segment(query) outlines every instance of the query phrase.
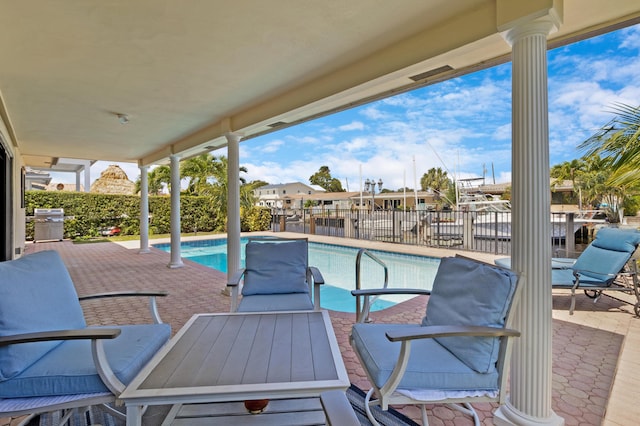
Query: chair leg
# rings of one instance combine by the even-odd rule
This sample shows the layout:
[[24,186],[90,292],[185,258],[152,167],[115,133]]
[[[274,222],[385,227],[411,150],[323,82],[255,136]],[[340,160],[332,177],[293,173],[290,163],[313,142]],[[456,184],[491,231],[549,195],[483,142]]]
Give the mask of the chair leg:
[[465,414],[472,416],[474,421],[474,425],[476,426],[480,426],[480,422],[479,417],[477,413],[470,403],[463,403],[461,404],[446,404],[449,406]]
[[374,388],[372,387],[367,393],[365,397],[364,404],[365,411],[369,420],[372,424],[374,426],[380,426],[380,425],[374,417],[370,407],[371,404],[375,404],[379,403],[376,401],[371,402],[371,398],[374,393]]
[[421,411],[421,415],[422,425],[424,426],[428,426],[428,424],[429,424],[427,415],[426,406],[425,404],[421,404],[420,407]]

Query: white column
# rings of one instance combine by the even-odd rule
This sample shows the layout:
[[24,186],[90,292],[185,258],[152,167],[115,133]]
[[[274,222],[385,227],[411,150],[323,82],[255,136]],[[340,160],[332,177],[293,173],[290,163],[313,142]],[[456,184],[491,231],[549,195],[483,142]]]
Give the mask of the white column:
[[179,268],[184,266],[181,257],[181,237],[180,232],[181,228],[180,207],[180,192],[181,188],[180,183],[180,170],[179,163],[180,157],[177,155],[170,155],[171,181],[171,195],[170,229],[171,259],[168,268]]
[[80,192],[81,191],[81,187],[80,172],[79,170],[75,172],[76,182],[76,192]]
[[558,23],[549,16],[518,25],[508,31],[505,38],[512,46],[512,146],[512,268],[521,276],[522,296],[517,311],[515,327],[523,334],[515,340],[510,381],[510,393],[508,401],[496,411],[494,421],[496,425],[562,425],[565,421],[552,411],[552,331],[550,194],[546,38]]
[[141,254],[150,252],[149,245],[149,211],[148,188],[148,166],[139,166],[141,175],[140,183],[140,246],[139,253]]
[[227,273],[228,280],[239,268],[241,256],[240,229],[240,191],[239,168],[239,144],[241,137],[238,133],[227,133],[226,136],[228,144],[228,154],[227,187],[228,192],[227,197]]
[[85,164],[84,169],[84,192],[85,192],[89,193],[90,191],[91,182],[90,177],[90,172],[91,162],[87,160],[87,164]]

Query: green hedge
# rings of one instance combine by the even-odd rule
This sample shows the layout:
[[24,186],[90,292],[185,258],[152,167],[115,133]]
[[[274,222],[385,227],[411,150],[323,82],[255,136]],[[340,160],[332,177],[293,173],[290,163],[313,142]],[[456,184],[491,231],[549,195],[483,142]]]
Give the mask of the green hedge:
[[[63,208],[65,217],[64,226],[64,237],[69,238],[100,236],[100,230],[112,226],[119,226],[123,235],[139,235],[140,196],[98,194],[71,192],[27,191],[25,195],[25,203],[27,220],[26,229],[27,239],[33,239],[33,223],[31,219],[36,208]],[[224,231],[225,218],[219,218],[215,207],[209,197],[181,195],[181,232],[187,233],[196,231],[201,232]],[[171,201],[169,196],[149,196],[150,224],[149,222],[149,234],[165,234],[170,232],[170,213]],[[253,230],[269,230],[269,223],[263,220],[250,220]],[[251,217],[263,217],[261,211],[266,209],[255,207],[245,213]],[[267,223],[262,229],[257,229],[257,223]]]

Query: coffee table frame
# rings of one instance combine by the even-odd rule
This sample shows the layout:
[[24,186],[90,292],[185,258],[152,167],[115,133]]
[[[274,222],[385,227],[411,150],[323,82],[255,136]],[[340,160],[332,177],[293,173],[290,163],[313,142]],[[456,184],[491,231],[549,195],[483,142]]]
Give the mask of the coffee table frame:
[[141,426],[142,406],[212,402],[225,402],[267,398],[274,399],[317,397],[324,391],[336,389],[345,390],[350,384],[328,313],[324,310],[257,313],[195,314],[185,325],[134,379],[120,396],[127,408],[127,426]]

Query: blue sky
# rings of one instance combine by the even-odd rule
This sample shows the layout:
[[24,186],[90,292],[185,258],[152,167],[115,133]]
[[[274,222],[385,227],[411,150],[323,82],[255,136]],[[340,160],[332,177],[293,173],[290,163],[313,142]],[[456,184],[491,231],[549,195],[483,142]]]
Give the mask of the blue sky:
[[[329,167],[333,177],[340,179],[344,188],[353,191],[360,190],[360,168],[364,179],[383,179],[385,188],[395,190],[407,186],[414,189],[414,157],[417,180],[431,167],[440,167],[459,178],[482,177],[484,165],[487,183],[511,181],[511,63],[496,67],[424,88],[419,89],[240,143],[240,163],[248,169],[247,180],[263,180],[273,184],[297,181],[309,184],[309,177],[324,165]],[[640,24],[622,30],[549,51],[549,116],[551,165],[581,157],[577,145],[614,117],[611,110],[615,102],[640,106]],[[140,174],[134,164],[121,164],[132,181]],[[110,162],[98,162],[91,169],[93,181]],[[74,183],[74,176],[68,175],[61,178]],[[213,155],[227,155],[222,149]]]

